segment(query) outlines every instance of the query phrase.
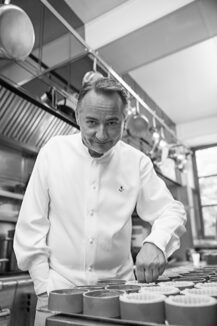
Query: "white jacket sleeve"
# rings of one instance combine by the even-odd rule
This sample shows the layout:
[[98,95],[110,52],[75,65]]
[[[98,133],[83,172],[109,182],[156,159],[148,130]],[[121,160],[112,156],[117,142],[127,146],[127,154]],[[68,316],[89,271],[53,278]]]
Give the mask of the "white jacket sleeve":
[[149,222],[152,226],[151,232],[143,242],[152,242],[162,250],[167,258],[180,246],[180,237],[185,232],[186,216],[185,210],[181,202],[174,200],[174,199],[161,178],[157,176],[150,159],[145,157],[141,160],[140,175],[141,181],[138,201],[137,202],[137,213],[142,219]]
[[44,147],[38,155],[24,197],[19,215],[15,233],[14,244],[14,248],[17,259],[18,265],[21,270],[28,270],[33,281],[36,294],[42,293],[47,291],[47,284],[49,269],[48,261],[49,255],[49,251],[46,243],[46,239],[49,228],[48,209],[49,211],[49,195],[47,182],[48,174],[48,169],[45,150]]

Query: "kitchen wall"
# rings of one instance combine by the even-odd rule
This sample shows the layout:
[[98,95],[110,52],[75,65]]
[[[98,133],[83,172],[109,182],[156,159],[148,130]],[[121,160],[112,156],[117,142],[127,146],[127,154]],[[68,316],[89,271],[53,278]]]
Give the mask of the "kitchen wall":
[[177,125],[177,135],[187,144],[192,147],[217,143],[217,116],[213,116],[205,119],[197,120],[180,124]]

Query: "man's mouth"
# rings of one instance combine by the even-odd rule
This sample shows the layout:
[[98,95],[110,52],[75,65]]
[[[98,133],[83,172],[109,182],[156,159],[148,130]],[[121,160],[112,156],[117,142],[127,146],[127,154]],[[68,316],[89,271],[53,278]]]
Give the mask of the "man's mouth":
[[104,142],[96,140],[95,142],[100,145],[104,145],[108,143],[110,142],[108,141],[102,141]]

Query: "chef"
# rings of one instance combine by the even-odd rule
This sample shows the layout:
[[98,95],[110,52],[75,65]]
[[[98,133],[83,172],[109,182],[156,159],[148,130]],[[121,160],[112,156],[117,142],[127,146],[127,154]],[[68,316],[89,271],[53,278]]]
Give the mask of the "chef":
[[56,136],[49,140],[39,153],[23,200],[16,228],[14,246],[18,263],[20,269],[29,271],[37,296],[46,302],[48,293],[54,289],[71,288],[76,285],[95,284],[99,279],[114,278],[129,280],[134,279],[133,264],[131,253],[131,241],[132,221],[131,216],[135,207],[141,219],[148,222],[152,225],[151,233],[144,241],[143,245],[136,258],[136,278],[142,282],[151,282],[156,280],[164,271],[167,259],[180,245],[180,237],[185,230],[186,215],[182,204],[174,200],[164,183],[155,173],[151,160],[144,153],[121,141],[126,114],[127,98],[125,91],[120,84],[111,78],[101,78],[93,82],[88,82],[83,85],[79,95],[76,112],[77,123],[80,127],[80,132],[74,135]]

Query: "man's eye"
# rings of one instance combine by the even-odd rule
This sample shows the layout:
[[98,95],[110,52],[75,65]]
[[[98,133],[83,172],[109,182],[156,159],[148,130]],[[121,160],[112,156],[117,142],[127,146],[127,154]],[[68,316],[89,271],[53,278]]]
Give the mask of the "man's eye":
[[95,126],[96,125],[96,121],[89,120],[88,122],[87,120],[87,124],[90,126]]
[[118,125],[118,122],[116,121],[112,121],[108,122],[109,127],[110,126],[114,126]]

